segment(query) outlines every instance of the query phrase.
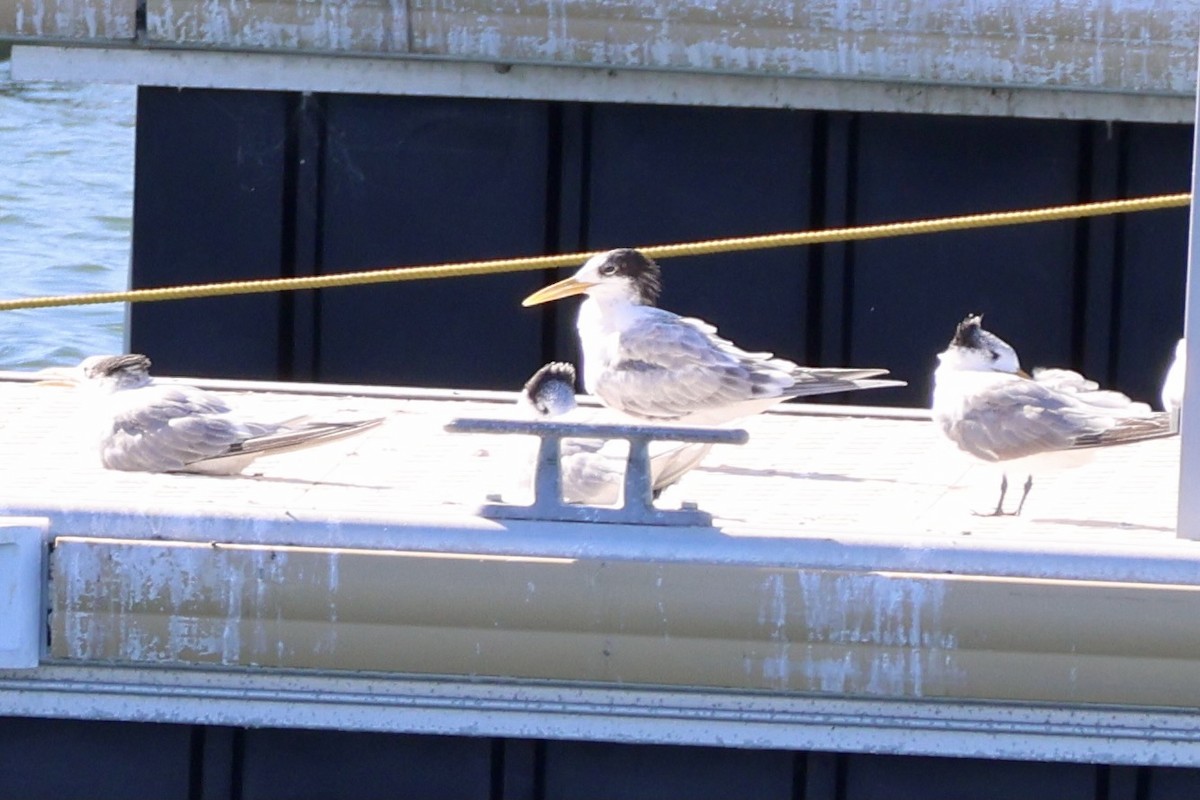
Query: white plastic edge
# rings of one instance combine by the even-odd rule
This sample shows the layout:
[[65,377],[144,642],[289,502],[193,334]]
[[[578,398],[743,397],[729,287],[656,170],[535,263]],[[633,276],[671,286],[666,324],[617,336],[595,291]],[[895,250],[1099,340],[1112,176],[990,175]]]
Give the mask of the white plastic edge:
[[40,658],[45,604],[44,600],[46,551],[48,520],[39,518],[0,518],[0,668],[25,669],[38,667]]

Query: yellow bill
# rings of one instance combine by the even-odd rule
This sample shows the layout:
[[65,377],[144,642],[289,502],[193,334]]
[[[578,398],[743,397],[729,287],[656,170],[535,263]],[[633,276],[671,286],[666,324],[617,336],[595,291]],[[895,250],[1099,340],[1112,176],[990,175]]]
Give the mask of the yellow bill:
[[77,388],[80,378],[77,367],[50,367],[39,370],[36,374],[44,377],[32,384],[36,386],[49,386]]
[[578,280],[574,277],[570,277],[541,289],[525,298],[522,302],[523,306],[527,307],[583,293],[596,284]]

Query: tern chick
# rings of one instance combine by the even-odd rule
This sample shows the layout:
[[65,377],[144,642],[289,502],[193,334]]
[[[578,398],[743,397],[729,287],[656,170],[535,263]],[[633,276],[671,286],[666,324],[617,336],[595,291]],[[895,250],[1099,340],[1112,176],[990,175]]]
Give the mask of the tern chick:
[[[1086,462],[1098,447],[1127,444],[1171,434],[1168,414],[1152,412],[1147,404],[1135,402],[1120,392],[1104,390],[1074,371],[1058,369],[1036,371],[1032,377],[1022,371],[1016,351],[1006,342],[981,327],[981,316],[969,315],[958,326],[948,348],[938,355],[939,363],[934,373],[933,418],[940,430],[963,451],[987,462],[1019,462],[1029,466],[1073,467]],[[1002,478],[999,502],[991,516],[1004,515],[1003,504],[1008,482],[1006,473]],[[1030,473],[1020,502],[1013,516],[1020,514],[1033,483]]]
[[582,293],[588,295],[579,312],[577,327],[583,353],[584,381],[586,389],[608,407],[634,417],[662,422],[715,425],[755,414],[792,397],[904,385],[902,381],[877,379],[888,372],[884,369],[808,368],[767,353],[746,352],[716,334],[716,329],[702,320],[682,317],[654,306],[662,288],[660,270],[655,262],[634,249],[618,249],[591,257],[574,275],[528,296],[522,305],[529,306]]
[[[627,448],[624,442],[571,438],[562,440],[560,460],[564,502],[594,505],[612,505],[618,501],[623,491]],[[623,421],[601,409],[579,409],[576,403],[574,367],[570,363],[552,362],[539,369],[525,384],[520,401],[533,411],[535,418],[575,422],[614,423]],[[700,463],[711,448],[711,444],[652,442],[650,448],[651,488],[655,499],[665,489],[681,479],[685,473]]]
[[99,452],[102,465],[113,470],[156,472],[194,472],[222,475],[239,473],[258,457],[306,448],[358,433],[382,423],[382,418],[342,422],[325,422],[300,418],[278,421],[262,421],[233,409],[224,398],[196,387],[156,382],[149,374],[150,359],[140,354],[89,357],[67,373],[67,380],[48,381],[44,383],[71,383],[97,396],[95,411],[98,416]]

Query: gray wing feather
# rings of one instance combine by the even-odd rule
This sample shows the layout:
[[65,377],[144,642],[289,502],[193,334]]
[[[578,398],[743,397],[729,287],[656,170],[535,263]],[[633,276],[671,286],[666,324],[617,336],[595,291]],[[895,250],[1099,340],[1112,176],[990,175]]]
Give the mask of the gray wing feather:
[[624,479],[624,462],[595,451],[581,451],[568,455],[564,455],[561,462],[563,495],[566,502],[599,505],[608,505],[616,502],[619,497]]
[[1132,442],[1164,435],[1169,432],[1169,420],[1165,414],[1129,417],[1114,415],[1075,397],[1055,391],[1034,381],[1002,383],[973,397],[970,408],[957,420],[947,420],[942,423],[946,433],[966,451],[984,460],[997,461],[1014,459],[1049,451]]
[[650,460],[654,492],[658,492],[676,483],[689,471],[700,463],[707,455],[712,448],[712,444],[687,443],[673,446],[666,450],[658,453],[652,453]]
[[307,422],[299,427],[280,428],[266,434],[254,436],[239,443],[235,448],[237,453],[244,454],[254,453],[259,454],[288,452],[351,435],[370,429],[382,423],[385,418],[373,418],[348,422]]
[[1121,415],[1148,416],[1151,410],[1147,404],[1133,401],[1126,395],[1117,391],[1100,389],[1098,383],[1089,379],[1074,371],[1056,368],[1038,368],[1033,371],[1033,378],[1038,384],[1053,390],[1072,395],[1077,399],[1089,405],[1108,410]]
[[620,359],[601,372],[596,385],[588,388],[608,406],[636,416],[669,419],[758,399],[785,398],[889,385],[903,385],[899,382],[864,381],[862,386],[855,381],[887,373],[882,369],[807,369],[769,354],[747,352],[716,335],[714,328],[700,321],[666,314],[647,318],[621,335],[618,347]]
[[225,452],[237,441],[249,435],[241,425],[225,416],[229,409],[222,399],[209,393],[183,387],[154,386],[128,393],[112,418],[112,428],[102,447],[102,461],[111,469],[161,472],[183,469],[188,463]]
[[[583,503],[605,505],[617,502],[623,488],[626,469],[625,447],[606,447],[608,443],[597,440],[564,440],[562,462],[564,499],[569,503]],[[656,494],[680,480],[687,472],[699,464],[711,449],[711,444],[686,443],[672,445],[666,449],[651,455],[652,490]],[[577,445],[568,452],[567,442],[573,442]],[[583,446],[588,442],[595,447]]]
[[379,424],[382,419],[347,422],[259,422],[238,417],[219,396],[195,388],[157,385],[129,393],[112,417],[112,427],[102,446],[102,462],[111,469],[155,472],[167,472],[220,464],[224,460],[243,462],[255,456],[288,451],[353,434]]
[[680,320],[652,320],[628,330],[619,341],[620,360],[603,373],[593,390],[609,407],[641,416],[668,418],[679,417],[696,410],[731,404],[751,396],[755,390],[764,395],[777,393],[791,382],[786,372],[765,365],[753,374],[732,354],[717,345],[713,335]]

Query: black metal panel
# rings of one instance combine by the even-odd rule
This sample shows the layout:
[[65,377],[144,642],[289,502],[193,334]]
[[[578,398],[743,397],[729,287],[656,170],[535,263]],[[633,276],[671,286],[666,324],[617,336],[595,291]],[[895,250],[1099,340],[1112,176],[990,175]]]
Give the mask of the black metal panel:
[[489,797],[491,790],[490,740],[482,738],[271,729],[245,731],[242,742],[241,800],[332,800],[339,798],[362,800],[405,798],[464,800]]
[[[548,228],[548,249],[557,252],[582,252],[588,249],[588,217],[593,105],[580,103],[565,103],[552,105],[552,155],[560,166],[551,174]],[[545,303],[541,308],[543,327],[543,352],[546,360],[566,360],[578,364],[578,342],[575,327],[578,302]],[[548,285],[563,276],[554,270],[544,270],[541,283]]]
[[540,766],[544,745],[542,741],[530,739],[496,739],[492,745],[492,763],[493,785],[492,800],[542,800],[541,780],[542,772]]
[[[511,103],[431,98],[388,98],[365,96],[327,97],[321,272],[331,272],[528,255],[542,253],[546,242],[547,106],[539,103]],[[324,380],[468,387],[517,388],[542,363],[540,315],[521,309],[520,300],[543,282],[539,273],[520,274],[325,290],[319,301],[319,379]]]
[[[1077,265],[1076,274],[1072,352],[1074,366],[1090,378],[1108,386],[1114,378],[1110,356],[1113,351],[1115,300],[1118,291],[1121,260],[1116,247],[1124,221],[1120,215],[1107,215],[1079,221],[1077,228]],[[1124,197],[1125,155],[1127,139],[1123,126],[1092,124],[1082,130],[1080,140],[1080,202]]]
[[1096,766],[1083,764],[1058,764],[1050,762],[1023,762],[994,760],[864,755],[845,756],[845,785],[840,800],[957,800],[962,797],[977,800],[1010,800],[1014,798],[1053,798],[1057,800],[1095,800],[1097,793]]
[[[138,94],[132,285],[137,288],[187,283],[276,277],[281,274],[281,247],[283,235],[285,157],[288,147],[287,96],[279,93],[141,88]],[[218,375],[232,377],[275,377],[280,359],[281,298],[273,294],[246,296],[133,305],[131,316],[131,349],[150,354],[159,373]]]
[[[809,248],[814,263],[810,270],[810,305],[815,304],[817,309],[810,319],[809,362],[829,366],[851,364],[850,294],[853,288],[852,283],[854,249],[851,243],[830,243]],[[858,147],[858,115],[847,113],[826,113],[817,116],[814,168],[814,229],[844,228],[853,224],[853,204],[854,172]],[[896,396],[896,391],[887,391],[884,396]],[[864,402],[863,398],[853,396],[853,402]]]
[[1166,768],[1146,769],[1144,785],[1138,793],[1137,800],[1194,800],[1200,796],[1200,769]]
[[0,717],[0,797],[4,800],[53,800],[95,798],[114,800],[155,798],[160,800],[189,799],[190,726]]
[[[578,104],[142,88],[140,92],[133,281],[138,286],[371,268],[707,238],[1014,208],[1185,189],[1191,136],[1189,127],[926,116]],[[1140,397],[1153,397],[1180,324],[1187,213],[1182,210],[1113,218],[666,261],[665,308],[706,318],[744,347],[771,350],[805,363],[880,365],[911,381],[910,388],[848,397],[855,402],[925,405],[929,374],[956,321],[968,311],[985,311],[987,324],[1017,347],[1027,365],[1075,365]],[[514,387],[549,356],[577,359],[572,301],[539,311],[520,309],[518,300],[551,276],[519,275],[328,290],[316,295],[257,296],[136,306],[132,313],[132,348],[149,352],[161,372],[501,388]]]
[[[1117,328],[1113,366],[1116,383],[1123,391],[1157,406],[1161,382],[1183,327],[1189,209],[1182,208],[1128,215],[1121,219],[1120,237],[1115,243],[1121,263],[1119,303],[1116,308]],[[1154,125],[1126,125],[1126,192],[1130,196],[1189,191],[1192,132],[1190,126]]]
[[192,800],[281,800],[402,797],[507,800],[537,800],[665,798],[752,798],[826,800],[933,800],[1044,797],[1059,800],[1187,800],[1200,796],[1200,769],[1093,765],[1072,763],[764,750],[310,730],[258,729],[143,723],[0,717],[0,799],[76,798]]
[[[324,95],[304,94],[293,97],[288,116],[291,136],[284,183],[284,217],[282,273],[290,277],[306,277],[318,274],[321,257],[322,217],[322,170],[324,150]],[[280,296],[283,321],[280,345],[280,378],[314,382],[318,378],[317,350],[319,293],[314,291],[285,292]]]
[[596,799],[621,800],[675,798],[726,800],[733,797],[742,800],[788,800],[793,797],[794,755],[783,751],[742,750],[701,747],[682,747],[551,741],[546,743],[544,800]]
[[[592,110],[589,183],[586,208],[587,245],[593,249],[654,244],[805,229],[811,222],[812,114],[806,112],[612,105],[597,105]],[[768,350],[802,361],[806,354],[808,251],[794,248],[665,260],[662,306],[678,313],[703,318],[718,326],[722,335],[749,349]],[[576,303],[571,303],[563,324],[573,327]]]
[[235,772],[240,782],[242,729],[224,726],[198,726],[193,726],[193,756],[192,760],[193,790],[188,800],[233,800],[240,795],[240,785],[235,785]]
[[[986,312],[985,325],[1015,346],[1026,366],[1066,365],[1071,356],[1077,223],[1064,222],[881,240],[854,245],[849,320],[852,339],[850,358],[856,364],[886,366],[910,384],[905,390],[888,392],[888,402],[927,406],[935,356],[948,343],[956,324],[967,312]],[[1077,199],[1079,124],[1053,121],[872,114],[859,119],[856,179],[852,194],[856,223],[862,224],[1070,203]]]

